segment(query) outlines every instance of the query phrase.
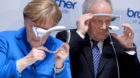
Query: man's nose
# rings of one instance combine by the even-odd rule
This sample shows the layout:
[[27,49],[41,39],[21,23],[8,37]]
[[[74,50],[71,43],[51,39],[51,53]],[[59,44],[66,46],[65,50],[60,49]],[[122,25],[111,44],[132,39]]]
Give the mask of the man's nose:
[[104,21],[101,27],[101,29],[106,30],[107,29],[107,25]]

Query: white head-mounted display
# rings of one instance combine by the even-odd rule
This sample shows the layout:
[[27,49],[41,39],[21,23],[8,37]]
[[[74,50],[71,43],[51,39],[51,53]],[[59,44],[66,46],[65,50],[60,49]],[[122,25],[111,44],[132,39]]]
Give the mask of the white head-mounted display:
[[[93,18],[95,16],[108,16],[112,17],[112,21],[113,20],[117,18],[119,18],[120,20],[121,17],[117,15],[111,14],[98,13],[97,14],[93,14]],[[118,31],[119,29],[119,27],[114,25],[110,25],[108,29],[114,31]],[[120,24],[120,21],[119,22]]]
[[[40,38],[40,45],[44,45],[42,44],[42,40],[43,36],[47,34],[48,33],[50,33],[54,31],[60,31],[67,30],[67,43],[69,43],[70,39],[70,31],[65,28],[67,27],[63,26],[56,26],[46,30],[44,29],[33,26],[32,28],[35,36]],[[48,50],[48,52],[53,53],[55,53],[55,51],[52,51]]]

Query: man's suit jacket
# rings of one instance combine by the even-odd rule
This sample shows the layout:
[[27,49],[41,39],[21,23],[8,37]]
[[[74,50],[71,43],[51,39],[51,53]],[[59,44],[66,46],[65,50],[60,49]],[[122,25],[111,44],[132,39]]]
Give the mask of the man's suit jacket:
[[[76,32],[76,30],[71,30],[71,35],[70,44],[70,62],[71,66],[72,78],[94,78],[94,70],[93,59],[92,50],[90,42],[88,35],[86,35],[85,39],[82,39]],[[116,61],[113,49],[110,43],[111,42],[109,38],[109,37],[105,40],[104,40],[102,52],[98,69],[97,78],[118,78],[117,67]],[[138,69],[139,62],[135,53],[135,55],[130,55],[124,52],[124,48],[114,37],[113,39],[114,46],[115,48],[117,53],[119,64],[120,74],[120,78],[136,78],[136,73]],[[59,32],[56,37],[63,41],[66,41],[66,31],[62,31],[64,32]]]

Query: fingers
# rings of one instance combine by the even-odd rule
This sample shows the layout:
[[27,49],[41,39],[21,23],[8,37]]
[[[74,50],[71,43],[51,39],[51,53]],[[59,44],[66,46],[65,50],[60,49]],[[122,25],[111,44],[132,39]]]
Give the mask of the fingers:
[[89,20],[93,18],[91,17],[93,17],[91,13],[88,13],[83,15],[77,20],[84,23],[84,24]]
[[45,51],[49,51],[48,50],[46,47],[42,46],[38,47],[36,49]]
[[68,57],[69,53],[69,45],[67,43],[63,43],[65,44],[62,44],[60,48],[56,51],[55,56],[55,64],[56,68],[62,68],[64,60]]
[[69,53],[69,47],[68,43],[63,43],[65,44],[62,44],[60,48],[56,51],[56,53],[61,52],[65,53]]
[[56,55],[55,57],[57,58],[64,59],[68,56],[64,51],[59,51]]
[[[26,55],[24,59],[26,59],[26,61],[27,65],[31,65],[37,61],[39,60],[43,60],[46,56],[46,53],[44,52],[44,48],[40,48],[42,47],[38,48],[32,48],[32,49],[27,56]],[[42,49],[43,49],[43,50],[42,51]]]
[[61,61],[59,60],[63,61],[68,57],[69,53],[69,45],[67,43],[63,43],[65,44],[62,44],[60,48],[56,51],[55,55],[55,59]]
[[55,62],[57,66],[58,62],[60,63],[61,62],[62,64],[67,57],[68,57],[69,53],[69,46],[68,45],[64,43],[57,51],[55,54]]
[[122,27],[124,27],[124,32],[123,33],[128,37],[132,37],[133,38],[134,37],[134,33],[133,29],[130,24],[121,24]]
[[31,52],[33,53],[31,53],[33,57],[32,58],[37,61],[38,60],[43,60],[46,56],[45,52],[43,50],[34,48],[33,49]]
[[44,51],[39,51],[41,52],[38,52],[37,56],[38,60],[43,60],[46,56],[46,55]]
[[62,46],[64,51],[68,53],[69,53],[69,48],[70,48],[68,44],[69,43],[64,43]]
[[35,56],[39,59],[37,60],[43,60],[46,56],[45,52],[43,51],[48,51],[48,49],[46,47],[42,46],[35,48],[38,50],[36,52],[38,53],[34,53],[38,56]]
[[92,18],[93,17],[92,14],[89,13],[87,14],[84,16],[82,16],[84,17],[80,19],[86,19],[84,20],[85,22],[84,23],[87,27],[89,24],[89,22]]
[[92,20],[92,16],[93,17],[91,13],[89,13],[82,15],[77,21],[77,31],[84,35],[85,35],[88,29],[89,21],[91,18]]

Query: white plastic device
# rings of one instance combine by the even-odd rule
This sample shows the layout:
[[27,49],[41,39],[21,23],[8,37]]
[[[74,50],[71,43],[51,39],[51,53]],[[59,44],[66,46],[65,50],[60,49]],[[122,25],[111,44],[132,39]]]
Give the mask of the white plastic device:
[[[35,36],[40,38],[40,43],[42,46],[42,37],[48,33],[55,31],[60,31],[67,30],[65,26],[56,26],[49,29],[48,30],[40,28],[33,26],[32,28]],[[68,29],[67,34],[67,43],[69,43],[70,39],[70,31]],[[50,51],[50,50],[47,52],[54,53],[56,52],[54,51]]]
[[[96,13],[98,14],[93,14],[93,16],[109,16],[113,18],[121,18],[121,16],[112,14],[108,14],[100,13]],[[118,31],[119,29],[119,27],[118,26],[110,25],[108,29],[114,31]]]
[[40,37],[38,38],[42,37],[48,33],[55,31],[59,31],[66,30],[66,27],[62,26],[56,26],[51,28],[47,30],[33,26],[32,28],[36,37]]
[[110,25],[109,28],[109,30],[116,31],[120,30],[119,29],[119,27],[118,26]]
[[110,14],[98,13],[97,14],[93,14],[93,16],[107,16],[119,18],[121,17],[118,15]]

